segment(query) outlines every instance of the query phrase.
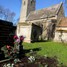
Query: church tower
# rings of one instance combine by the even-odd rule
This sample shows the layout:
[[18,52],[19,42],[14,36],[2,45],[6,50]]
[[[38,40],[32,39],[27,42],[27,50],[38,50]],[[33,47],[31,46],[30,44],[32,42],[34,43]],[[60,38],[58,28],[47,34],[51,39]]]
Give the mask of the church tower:
[[16,34],[19,36],[23,35],[25,37],[24,42],[31,42],[31,37],[32,25],[27,23],[26,24],[26,19],[29,14],[31,11],[35,11],[35,6],[36,0],[22,0],[21,10],[20,15],[19,24],[18,22],[17,27]]
[[25,22],[26,19],[30,12],[35,10],[35,2],[36,4],[35,0],[22,0],[21,10],[19,23]]

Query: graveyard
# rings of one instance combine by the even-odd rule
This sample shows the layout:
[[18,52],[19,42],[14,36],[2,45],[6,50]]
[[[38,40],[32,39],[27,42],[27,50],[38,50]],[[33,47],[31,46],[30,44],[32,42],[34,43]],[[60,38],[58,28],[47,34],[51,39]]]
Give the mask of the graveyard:
[[[39,42],[29,43],[21,42],[22,46],[23,44],[23,49],[22,51],[21,49],[22,53],[20,53],[20,57],[22,58],[16,58],[14,57],[18,55],[16,54],[12,57],[13,56],[8,57],[10,55],[5,54],[7,55],[7,58],[3,57],[5,55],[1,54],[3,52],[0,52],[0,67],[6,66],[7,64],[7,67],[10,65],[13,65],[13,67],[21,67],[19,66],[24,67],[30,66],[28,67],[35,67],[33,66],[38,67],[42,67],[46,66],[51,67],[56,67],[54,66],[59,67],[63,67],[61,66],[65,67],[67,64],[67,59],[66,61],[67,56],[66,52],[67,54],[67,43],[61,43],[57,42],[47,41],[48,42],[44,41],[46,42]],[[16,27],[14,26],[13,25],[11,22],[7,22],[7,21],[0,20],[0,29],[1,27],[0,34],[1,34],[0,37],[0,45],[1,43],[0,49],[4,46],[8,45],[9,47],[9,45],[14,48],[14,44],[15,45],[13,37],[15,34]],[[7,51],[5,49],[5,47],[3,51]],[[14,39],[16,37],[15,35]],[[12,50],[11,52],[13,52]]]
[[[31,48],[34,52],[35,50],[39,56],[43,56],[52,57],[56,56],[59,61],[59,63],[64,63],[62,64],[67,65],[67,59],[66,61],[67,56],[66,52],[67,54],[67,43],[63,43],[48,41],[50,42],[41,42],[29,43],[31,44],[25,43],[23,44],[25,49],[27,50],[31,50]],[[26,54],[29,55],[29,53]]]
[[19,62],[18,60],[16,61],[15,62],[14,58],[11,58],[0,61],[0,63],[1,67],[3,67],[3,65],[14,65],[16,67],[35,67],[33,66],[38,67],[45,67],[43,66],[52,67],[67,67],[67,62],[66,57],[67,59],[67,53],[66,55],[67,51],[67,44],[65,43],[61,43],[49,41],[47,42],[42,42],[28,43],[22,43],[23,47],[23,54],[21,59],[20,60]]
[[[67,17],[65,17],[64,10],[64,3],[62,2],[59,3],[46,8],[41,9],[39,10],[35,10],[36,6],[36,0],[22,0],[20,15],[17,25],[12,24],[15,22],[11,22],[7,20],[3,20],[3,18],[0,19],[0,67],[67,67],[67,53],[66,55],[67,51]],[[9,14],[8,16],[11,20],[11,17],[9,17]],[[8,14],[10,13],[6,13]],[[4,10],[3,11],[4,13]],[[14,13],[13,14],[14,16]]]

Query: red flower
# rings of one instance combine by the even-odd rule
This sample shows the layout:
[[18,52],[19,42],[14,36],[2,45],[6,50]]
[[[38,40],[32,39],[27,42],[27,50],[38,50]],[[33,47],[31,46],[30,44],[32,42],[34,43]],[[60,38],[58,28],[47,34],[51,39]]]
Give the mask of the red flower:
[[14,39],[18,39],[18,36],[16,35],[12,38]]
[[20,40],[24,40],[24,37],[22,36],[20,36]]
[[8,50],[9,49],[12,47],[9,45],[6,46]]

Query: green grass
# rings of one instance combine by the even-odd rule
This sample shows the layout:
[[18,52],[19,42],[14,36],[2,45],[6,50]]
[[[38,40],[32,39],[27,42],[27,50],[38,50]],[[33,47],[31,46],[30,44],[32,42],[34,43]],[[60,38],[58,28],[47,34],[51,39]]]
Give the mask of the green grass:
[[46,55],[51,57],[56,56],[57,56],[57,57],[59,61],[60,62],[65,63],[63,64],[67,65],[67,45],[65,44],[54,42],[38,42],[36,43],[23,43],[24,48],[27,49],[41,48],[41,50],[36,52],[38,53],[38,54],[43,56]]

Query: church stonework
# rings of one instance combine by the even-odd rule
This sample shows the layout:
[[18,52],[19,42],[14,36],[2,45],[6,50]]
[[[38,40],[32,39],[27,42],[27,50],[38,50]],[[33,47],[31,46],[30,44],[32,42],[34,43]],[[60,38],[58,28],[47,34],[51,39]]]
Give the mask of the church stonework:
[[36,0],[22,0],[22,4],[21,9],[20,18],[19,22],[17,26],[17,34],[18,36],[23,35],[25,37],[24,42],[28,42],[28,43],[36,41],[45,40],[53,40],[55,36],[56,26],[59,22],[62,17],[64,17],[63,4],[64,3],[60,3],[50,7],[39,10],[35,10],[35,6]]
[[25,22],[27,17],[28,16],[30,12],[35,10],[35,0],[22,0],[22,3],[20,16],[19,24],[21,22]]
[[31,42],[31,38],[30,40],[31,36],[30,37],[31,33],[31,25],[29,24],[19,23],[17,27],[17,35],[19,36],[23,35],[25,37],[24,42],[29,42],[27,43]]
[[17,26],[17,34],[18,36],[23,35],[25,37],[24,42],[29,42],[27,43],[31,42],[31,30],[32,32],[31,28],[32,30],[32,25],[27,22],[26,23],[27,16],[28,16],[30,12],[35,10],[35,2],[36,4],[35,0],[22,0],[22,4],[21,9],[20,18],[19,22]]

